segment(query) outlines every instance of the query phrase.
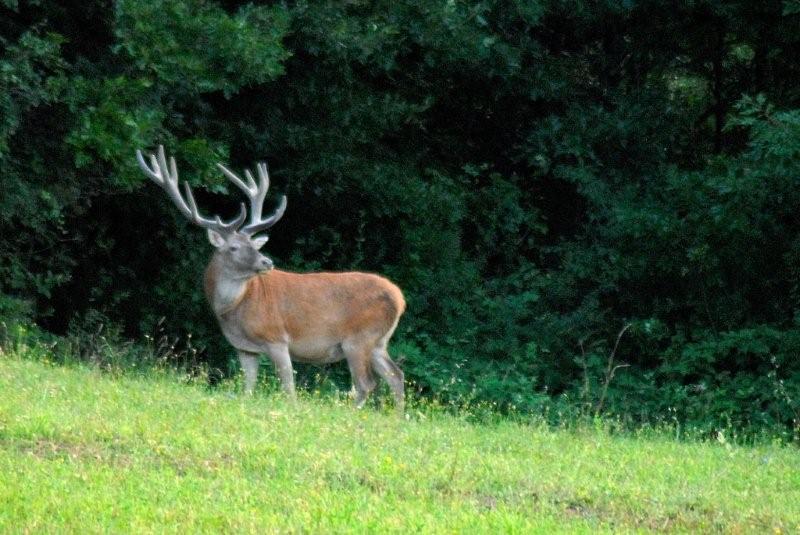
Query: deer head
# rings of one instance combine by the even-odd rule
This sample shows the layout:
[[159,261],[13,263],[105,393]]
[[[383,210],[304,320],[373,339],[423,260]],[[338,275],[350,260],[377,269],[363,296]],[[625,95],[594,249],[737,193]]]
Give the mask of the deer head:
[[230,221],[224,221],[217,215],[212,219],[205,217],[199,213],[191,188],[187,182],[183,183],[184,194],[180,192],[176,162],[172,156],[167,162],[163,146],[159,146],[157,155],[149,154],[149,165],[140,149],[136,151],[137,161],[143,172],[163,189],[181,213],[193,223],[207,230],[209,242],[216,248],[216,255],[226,278],[243,279],[273,268],[273,262],[259,251],[268,240],[266,235],[256,236],[276,223],[284,214],[287,203],[286,196],[282,196],[279,206],[271,216],[262,219],[263,204],[269,187],[269,178],[266,163],[257,163],[258,185],[249,169],[245,171],[246,182],[234,173],[221,164],[217,164],[220,170],[248,197],[250,204],[250,221],[245,225],[247,211],[243,202],[240,206],[240,214]]

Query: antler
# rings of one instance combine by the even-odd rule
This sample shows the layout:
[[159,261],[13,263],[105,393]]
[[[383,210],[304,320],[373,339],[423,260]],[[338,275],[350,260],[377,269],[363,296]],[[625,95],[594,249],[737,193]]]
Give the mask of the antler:
[[158,146],[158,156],[149,154],[150,166],[146,162],[140,149],[135,152],[140,167],[145,174],[165,190],[173,202],[181,212],[185,216],[196,225],[222,233],[227,234],[237,230],[245,220],[246,212],[244,203],[242,203],[239,215],[230,221],[224,222],[218,215],[210,220],[199,213],[191,188],[187,182],[183,183],[186,199],[181,195],[178,185],[178,173],[174,157],[170,157],[168,168],[163,145]]
[[266,163],[261,162],[256,165],[259,178],[258,186],[250,170],[245,170],[246,183],[238,176],[220,163],[216,164],[224,174],[238,187],[245,193],[250,201],[250,222],[240,231],[245,234],[253,235],[274,225],[284,214],[287,204],[286,195],[282,196],[279,206],[273,214],[266,219],[262,219],[263,204],[269,187],[269,177]]

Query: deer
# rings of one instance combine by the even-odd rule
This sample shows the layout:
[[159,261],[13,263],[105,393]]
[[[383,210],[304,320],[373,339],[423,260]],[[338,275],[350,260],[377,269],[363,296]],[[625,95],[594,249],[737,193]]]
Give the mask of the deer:
[[184,181],[182,194],[179,187],[178,171],[174,157],[167,158],[162,144],[155,154],[149,154],[148,162],[140,149],[136,151],[137,162],[144,174],[161,187],[178,210],[195,225],[205,229],[214,252],[204,272],[204,293],[224,336],[236,351],[244,376],[244,391],[252,396],[256,385],[260,354],[266,354],[273,363],[283,390],[292,400],[296,399],[292,361],[322,365],[347,360],[352,380],[355,406],[361,409],[377,385],[375,373],[387,382],[394,396],[396,409],[402,413],[404,405],[404,373],[388,354],[388,344],[406,307],[402,291],[388,279],[375,274],[360,272],[326,272],[298,273],[276,269],[272,259],[260,252],[269,238],[264,232],[280,220],[287,206],[286,195],[282,196],[277,208],[269,217],[261,217],[270,181],[266,163],[257,163],[258,184],[250,170],[245,170],[243,179],[220,163],[216,166],[250,201],[250,218],[246,225],[247,209],[242,201],[238,217],[225,221],[218,215],[209,218],[199,212],[191,187]]

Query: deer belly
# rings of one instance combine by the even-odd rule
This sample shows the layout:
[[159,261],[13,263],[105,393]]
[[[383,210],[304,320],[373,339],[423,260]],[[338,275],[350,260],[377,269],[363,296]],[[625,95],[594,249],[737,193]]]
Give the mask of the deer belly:
[[293,359],[302,362],[318,364],[324,364],[336,362],[342,360],[344,356],[340,342],[332,339],[306,339],[304,340],[294,340],[289,343],[289,350]]

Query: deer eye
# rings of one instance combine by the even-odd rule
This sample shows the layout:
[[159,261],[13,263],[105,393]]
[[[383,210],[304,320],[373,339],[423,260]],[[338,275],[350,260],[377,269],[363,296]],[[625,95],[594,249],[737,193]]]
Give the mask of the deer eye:
[[239,248],[239,246],[237,245],[233,245],[229,247],[229,250],[233,252],[237,251]]

